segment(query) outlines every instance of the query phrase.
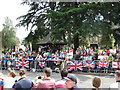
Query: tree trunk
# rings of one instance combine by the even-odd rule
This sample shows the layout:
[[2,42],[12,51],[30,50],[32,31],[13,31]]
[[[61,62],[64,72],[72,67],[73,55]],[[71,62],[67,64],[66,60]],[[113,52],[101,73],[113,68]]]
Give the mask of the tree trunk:
[[[75,26],[74,31],[75,29],[74,37],[73,35],[74,41],[74,53],[76,51],[79,46],[79,37],[77,36],[79,36],[77,32],[76,33],[77,30],[76,29],[80,27],[80,23],[78,19],[75,17],[77,17],[76,13],[74,16],[75,20],[74,22]],[[74,7],[77,8],[78,7],[78,3],[76,2],[74,2]]]
[[76,51],[79,46],[79,38],[78,33],[75,33],[74,36],[74,51]]
[[71,33],[72,32],[68,31],[68,44],[69,48],[71,44]]

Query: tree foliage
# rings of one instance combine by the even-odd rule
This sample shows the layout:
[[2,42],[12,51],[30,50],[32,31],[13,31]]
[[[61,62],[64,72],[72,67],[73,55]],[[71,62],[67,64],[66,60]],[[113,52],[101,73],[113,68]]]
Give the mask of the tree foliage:
[[[115,39],[115,43],[119,43],[118,36],[119,38],[119,34],[117,34],[118,30],[117,31],[111,28],[114,27],[111,25],[118,25],[120,21],[120,2],[76,2],[32,2],[27,3],[30,7],[31,7],[27,14],[22,16],[18,18],[20,21],[21,22],[17,25],[20,26],[26,26],[27,29],[31,23],[31,28],[36,27],[36,28],[33,32],[31,29],[31,32],[27,38],[25,39],[30,40],[34,40],[45,37],[49,32],[52,34],[52,38],[53,42],[57,40],[63,40],[70,43],[68,44],[70,45],[74,44],[75,49],[76,48],[80,45],[87,45],[89,41],[88,42],[88,38],[101,35],[101,45],[105,46],[106,44],[110,44],[111,47],[111,42],[112,42],[110,38],[111,37]],[[104,43],[107,41],[108,41],[108,43]],[[26,2],[24,2],[25,5]]]
[[16,37],[16,30],[13,26],[12,22],[7,16],[5,19],[5,22],[4,22],[2,31],[0,32],[2,36],[2,46],[5,48],[11,48],[11,47],[16,45],[18,43],[18,39]]

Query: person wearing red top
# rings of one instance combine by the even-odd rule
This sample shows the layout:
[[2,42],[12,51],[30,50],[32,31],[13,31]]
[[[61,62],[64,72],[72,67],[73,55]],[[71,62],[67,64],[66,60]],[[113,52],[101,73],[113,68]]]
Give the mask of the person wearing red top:
[[[43,77],[44,75],[43,79],[39,80],[39,81],[36,85],[35,83],[33,88],[36,88],[48,90],[53,90],[55,87],[55,81],[52,79],[50,77],[52,73],[52,70],[49,68],[45,68],[43,72]],[[37,81],[37,80],[36,79],[36,81]]]
[[67,77],[68,73],[68,70],[66,69],[64,69],[60,71],[61,79],[56,81],[55,84],[57,85],[54,87],[59,88],[67,88],[65,82],[66,84],[66,80],[63,78]]
[[0,71],[0,90],[3,90],[4,80],[4,76]]
[[107,48],[106,52],[109,57],[110,52],[109,48],[108,50]]

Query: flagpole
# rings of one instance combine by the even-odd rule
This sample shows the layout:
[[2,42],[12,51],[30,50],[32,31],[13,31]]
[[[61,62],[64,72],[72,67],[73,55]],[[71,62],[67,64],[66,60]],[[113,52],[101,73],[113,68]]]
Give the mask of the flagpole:
[[30,51],[32,51],[32,42],[29,42],[30,47]]

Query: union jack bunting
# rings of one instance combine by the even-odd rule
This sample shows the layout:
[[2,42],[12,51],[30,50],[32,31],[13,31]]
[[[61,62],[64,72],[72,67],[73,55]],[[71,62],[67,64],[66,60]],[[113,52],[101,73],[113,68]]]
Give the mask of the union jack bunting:
[[108,68],[109,64],[108,65],[108,61],[99,61],[99,67],[103,67]]
[[112,62],[112,68],[118,68],[119,65],[118,64],[120,63],[116,62]]
[[120,70],[120,60],[118,63],[118,67]]
[[90,65],[90,68],[95,68],[96,66],[96,62],[94,61],[92,61]]
[[17,60],[16,63],[16,67],[21,68],[29,68],[29,61],[27,60]]
[[68,68],[68,71],[72,71],[83,70],[82,66],[83,68],[83,65],[81,61],[68,61],[68,66],[67,64]]
[[83,61],[83,66],[89,68],[95,68],[96,62],[94,61],[85,61],[84,63]]
[[78,65],[77,70],[83,70],[83,62],[81,61],[76,61],[77,67]]
[[84,61],[83,63],[83,67],[88,67],[90,65],[86,63],[88,62],[86,61]]
[[43,68],[45,67],[46,62],[44,60],[43,62],[39,62],[40,67]]

